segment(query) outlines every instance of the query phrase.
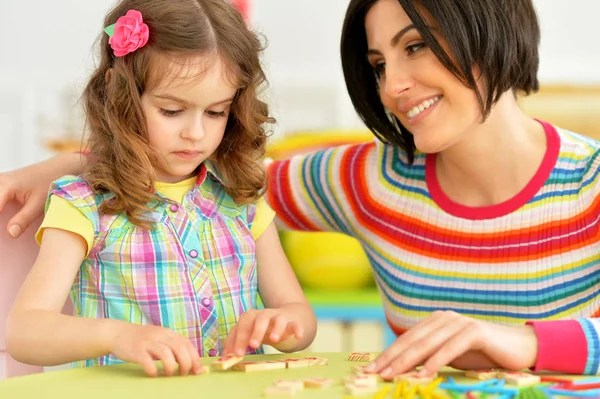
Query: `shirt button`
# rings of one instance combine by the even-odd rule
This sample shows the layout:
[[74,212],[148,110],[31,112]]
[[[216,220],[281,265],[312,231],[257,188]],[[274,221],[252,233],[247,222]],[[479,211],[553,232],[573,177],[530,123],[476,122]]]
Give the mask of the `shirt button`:
[[211,349],[209,352],[209,356],[211,357],[215,357],[217,355],[217,351],[215,349]]
[[186,208],[188,212],[192,212],[194,209],[192,205],[188,205],[187,207],[186,205]]
[[208,298],[204,298],[202,301],[203,306],[205,307],[209,307],[211,304],[211,300]]
[[173,203],[170,207],[170,211],[174,213],[178,211],[179,207],[178,205],[174,204]]
[[191,250],[189,253],[189,255],[193,258],[197,258],[198,254],[199,253],[195,250]]

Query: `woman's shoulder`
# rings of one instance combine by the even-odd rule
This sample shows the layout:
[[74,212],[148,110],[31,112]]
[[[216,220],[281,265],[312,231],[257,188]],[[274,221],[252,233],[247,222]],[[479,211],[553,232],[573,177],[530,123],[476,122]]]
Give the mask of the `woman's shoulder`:
[[562,169],[576,169],[588,171],[600,168],[600,141],[582,134],[573,132],[569,130],[560,127],[554,126],[560,139],[560,147],[557,164]]
[[553,173],[552,182],[555,187],[562,187],[565,191],[570,193],[578,198],[578,200],[588,205],[596,204],[596,199],[600,194],[600,141],[594,139],[559,127],[555,127],[560,139],[560,150]]

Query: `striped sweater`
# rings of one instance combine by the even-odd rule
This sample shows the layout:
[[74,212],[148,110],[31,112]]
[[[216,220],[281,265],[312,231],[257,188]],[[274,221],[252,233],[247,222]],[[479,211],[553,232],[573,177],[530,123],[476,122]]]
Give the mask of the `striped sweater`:
[[269,168],[270,187],[267,200],[275,211],[281,227],[302,230],[343,232],[358,239],[368,256],[381,294],[388,322],[397,335],[418,323],[435,310],[452,310],[471,317],[504,324],[533,324],[538,338],[539,350],[535,369],[588,374],[599,374],[600,324],[595,318],[599,312],[600,253],[598,228],[599,202],[600,143],[544,123],[548,147],[538,171],[525,188],[511,200],[493,206],[474,208],[455,203],[441,191],[435,172],[435,155],[416,154],[414,163],[409,166],[405,152],[397,147],[377,142],[336,147],[319,152],[272,163]]

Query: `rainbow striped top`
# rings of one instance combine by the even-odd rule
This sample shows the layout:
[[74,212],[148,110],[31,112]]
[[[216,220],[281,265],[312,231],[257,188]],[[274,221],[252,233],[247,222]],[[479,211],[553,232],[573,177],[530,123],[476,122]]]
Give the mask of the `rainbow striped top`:
[[408,165],[406,154],[396,146],[379,142],[341,146],[272,163],[269,167],[270,184],[267,200],[275,211],[281,227],[302,230],[342,232],[359,239],[369,259],[382,297],[389,324],[399,335],[436,310],[452,310],[471,317],[504,324],[523,324],[529,321],[535,328],[539,343],[536,368],[565,372],[598,374],[600,366],[600,324],[595,318],[600,310],[600,240],[598,219],[600,215],[599,142],[542,122],[547,136],[547,151],[536,174],[521,192],[506,202],[491,206],[474,208],[455,203],[444,194],[437,180],[434,154],[416,153],[414,164]]

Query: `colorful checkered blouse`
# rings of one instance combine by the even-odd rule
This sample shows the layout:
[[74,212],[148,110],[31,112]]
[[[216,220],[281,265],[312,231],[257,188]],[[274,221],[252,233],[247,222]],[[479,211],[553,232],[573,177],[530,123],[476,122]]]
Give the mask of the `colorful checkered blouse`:
[[[257,285],[255,245],[251,230],[255,209],[254,205],[238,206],[226,192],[213,166],[207,162],[202,168],[196,185],[185,197],[181,205],[167,203],[159,206],[150,217],[155,223],[155,228],[151,230],[138,227],[129,222],[125,215],[104,215],[99,212],[100,204],[110,199],[113,194],[95,195],[88,184],[80,178],[68,177],[57,180],[51,189],[51,194],[68,200],[92,222],[95,231],[93,246],[80,268],[70,293],[76,315],[81,317],[118,319],[138,324],[151,324],[167,327],[188,338],[198,349],[201,356],[216,356],[221,354],[222,343],[243,312],[257,306]],[[112,354],[98,358],[77,362],[76,366],[108,365],[122,362]]]

